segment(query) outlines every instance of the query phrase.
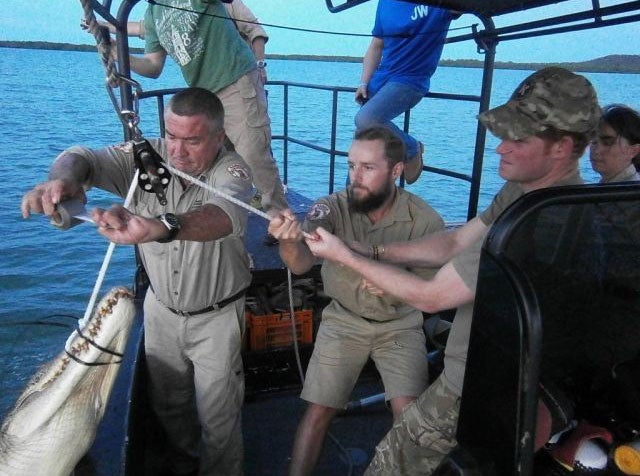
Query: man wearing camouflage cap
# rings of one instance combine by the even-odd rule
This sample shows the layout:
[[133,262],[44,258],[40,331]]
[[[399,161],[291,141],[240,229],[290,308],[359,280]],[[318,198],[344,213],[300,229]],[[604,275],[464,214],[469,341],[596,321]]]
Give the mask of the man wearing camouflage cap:
[[[379,259],[386,262],[373,261],[352,250],[336,237],[320,228],[306,241],[314,255],[331,260],[353,269],[372,285],[424,311],[432,313],[447,309],[458,308],[446,345],[443,372],[417,400],[407,406],[393,427],[380,443],[367,471],[367,475],[396,475],[431,474],[454,445],[468,346],[481,246],[492,223],[516,199],[530,191],[553,186],[582,184],[577,164],[597,125],[600,113],[595,90],[585,78],[558,67],[549,67],[532,74],[518,86],[507,103],[479,115],[479,121],[501,140],[496,150],[500,156],[499,175],[507,181],[486,211],[455,230],[407,242],[386,244]],[[433,279],[425,280],[408,273],[396,265],[429,266],[443,266]]]

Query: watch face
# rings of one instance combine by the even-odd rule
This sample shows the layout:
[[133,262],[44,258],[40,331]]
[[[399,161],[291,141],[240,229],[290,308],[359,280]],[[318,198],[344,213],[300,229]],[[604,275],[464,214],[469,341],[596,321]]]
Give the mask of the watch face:
[[166,213],[165,215],[164,213],[164,219],[169,226],[171,229],[180,228],[180,224],[178,219],[174,214],[170,213]]

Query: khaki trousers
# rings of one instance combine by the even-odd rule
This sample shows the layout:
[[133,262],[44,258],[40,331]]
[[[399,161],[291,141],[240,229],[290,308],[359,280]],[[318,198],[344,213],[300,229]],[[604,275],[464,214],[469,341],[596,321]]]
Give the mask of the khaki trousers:
[[241,430],[241,408],[244,396],[244,378],[240,350],[242,334],[244,330],[244,297],[218,311],[190,317],[178,316],[164,307],[149,289],[144,303],[145,351],[151,386],[151,394],[153,407],[170,440],[169,462],[175,474],[188,474],[198,468],[201,476],[222,475],[226,476],[241,475],[243,471],[243,446]]
[[226,133],[238,153],[252,170],[254,184],[262,196],[262,205],[265,210],[272,208],[281,209],[288,208],[277,166],[272,156],[271,147],[271,134],[270,121],[267,110],[267,101],[264,87],[259,78],[257,70],[253,70],[240,78],[230,85],[216,92],[223,105],[225,112],[224,122]]

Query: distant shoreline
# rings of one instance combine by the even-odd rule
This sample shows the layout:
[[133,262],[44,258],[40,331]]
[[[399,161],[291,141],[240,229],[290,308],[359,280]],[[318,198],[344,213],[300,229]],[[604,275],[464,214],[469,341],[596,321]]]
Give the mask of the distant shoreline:
[[[640,74],[640,55],[611,55],[582,62],[542,63],[527,63],[505,62],[496,61],[495,69],[530,70],[536,70],[546,66],[553,65],[562,66],[573,71],[604,73]],[[0,41],[0,48],[14,48],[69,51],[96,52],[96,47],[92,45],[81,45],[40,41]],[[292,55],[266,54],[267,59],[342,62],[362,63],[362,57],[344,56],[309,55]],[[456,60],[442,59],[439,64],[442,66],[468,68],[483,68],[483,61],[470,59]],[[131,48],[132,53],[143,53],[143,48]]]

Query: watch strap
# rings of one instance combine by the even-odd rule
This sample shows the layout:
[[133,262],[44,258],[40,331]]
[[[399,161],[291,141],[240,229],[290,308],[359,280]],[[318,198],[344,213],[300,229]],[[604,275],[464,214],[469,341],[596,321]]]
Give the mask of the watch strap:
[[[175,215],[171,214],[163,214],[156,217],[161,221],[168,231],[168,235],[164,238],[156,240],[157,242],[162,243],[167,243],[173,241],[176,237],[180,230],[180,226]],[[177,225],[172,225],[171,221],[176,221]],[[170,216],[172,220],[167,220],[167,215],[171,215]]]

